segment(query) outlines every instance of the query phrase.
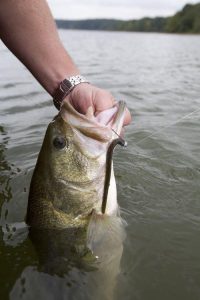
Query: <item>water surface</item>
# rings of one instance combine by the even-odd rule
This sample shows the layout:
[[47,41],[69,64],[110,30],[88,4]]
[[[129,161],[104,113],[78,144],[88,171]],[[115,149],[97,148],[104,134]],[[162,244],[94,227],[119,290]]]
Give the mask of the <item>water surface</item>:
[[[126,138],[128,142],[128,148],[115,151],[115,167],[118,189],[118,198],[122,211],[122,215],[128,224],[126,228],[127,236],[120,265],[120,272],[116,278],[116,283],[113,289],[113,299],[164,300],[177,300],[200,299],[200,167],[200,37],[193,35],[177,35],[109,32],[71,31],[60,30],[60,34],[64,44],[84,75],[93,83],[112,92],[116,98],[125,100],[133,115],[133,122],[126,131]],[[4,46],[0,44],[0,162],[0,207],[1,211],[0,224],[0,299],[84,299],[105,298],[103,278],[96,276],[95,271],[86,272],[73,268],[68,273],[61,276],[49,274],[40,269],[37,254],[29,238],[24,222],[26,212],[28,192],[31,176],[47,125],[56,113],[50,98],[29,73]],[[193,111],[197,111],[173,126],[168,126]]]

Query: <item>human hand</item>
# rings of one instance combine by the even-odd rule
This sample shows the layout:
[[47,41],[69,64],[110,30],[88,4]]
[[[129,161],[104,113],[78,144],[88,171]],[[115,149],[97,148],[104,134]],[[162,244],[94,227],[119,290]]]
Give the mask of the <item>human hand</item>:
[[[92,106],[93,108],[95,116],[96,115],[102,111],[103,111],[112,107],[116,102],[114,98],[111,93],[107,91],[87,83],[82,83],[78,85],[66,96],[65,100],[69,101],[77,111],[83,114],[86,114],[88,107]],[[128,125],[131,121],[131,116],[129,111],[127,108],[126,113],[124,120],[124,126]]]

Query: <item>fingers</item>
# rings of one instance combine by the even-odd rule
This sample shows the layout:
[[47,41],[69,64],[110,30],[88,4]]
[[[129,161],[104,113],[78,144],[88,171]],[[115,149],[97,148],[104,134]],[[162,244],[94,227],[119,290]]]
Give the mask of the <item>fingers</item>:
[[94,90],[93,96],[93,100],[95,111],[95,115],[96,115],[102,111],[106,110],[114,106],[115,102],[115,100],[113,96],[110,92],[107,91],[102,89],[96,88],[96,90]]
[[82,84],[77,85],[72,91],[65,99],[64,101],[69,101],[74,108],[80,113],[82,114],[86,114],[87,111],[90,106],[94,107],[92,99],[92,94],[93,94],[90,86],[86,83],[82,83]]
[[[78,85],[72,90],[72,92],[63,100],[65,101],[69,101],[73,106],[79,113],[86,114],[88,110],[88,108],[92,106],[94,111],[94,115],[96,116],[101,112],[108,109],[113,107],[117,102],[111,93],[105,90],[99,88],[90,84],[83,83]],[[128,125],[131,121],[131,115],[128,109],[126,109],[126,112],[124,120],[124,126]]]
[[[95,115],[97,115],[102,111],[106,110],[114,106],[117,102],[111,93],[107,91],[101,89],[97,89],[96,91],[95,89],[95,96],[93,100],[94,103]],[[126,126],[131,123],[131,116],[130,112],[126,107],[126,112],[123,125]]]

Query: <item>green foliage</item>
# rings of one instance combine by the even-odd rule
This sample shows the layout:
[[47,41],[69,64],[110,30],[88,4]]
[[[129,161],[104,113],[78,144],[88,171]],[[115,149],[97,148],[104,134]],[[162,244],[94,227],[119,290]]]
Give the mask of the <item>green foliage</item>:
[[181,33],[200,33],[200,3],[192,5],[190,4],[185,5],[181,11],[177,12],[174,16],[170,17],[143,18],[139,20],[130,20],[126,21],[110,19],[99,19],[77,20],[57,20],[56,23],[59,28],[76,29],[99,30],[125,31],[150,32],[158,32]]
[[168,32],[187,33],[200,33],[200,3],[194,5],[186,4],[183,9],[168,20],[165,29]]

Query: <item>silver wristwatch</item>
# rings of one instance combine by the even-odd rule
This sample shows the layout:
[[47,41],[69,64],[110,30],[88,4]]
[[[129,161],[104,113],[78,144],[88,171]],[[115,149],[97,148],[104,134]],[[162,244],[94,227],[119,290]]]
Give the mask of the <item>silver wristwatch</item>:
[[60,84],[55,93],[53,97],[53,102],[55,106],[59,111],[60,109],[60,107],[63,100],[73,89],[75,86],[81,83],[89,83],[84,77],[80,75],[75,75],[77,76],[72,76],[68,78],[65,78]]

